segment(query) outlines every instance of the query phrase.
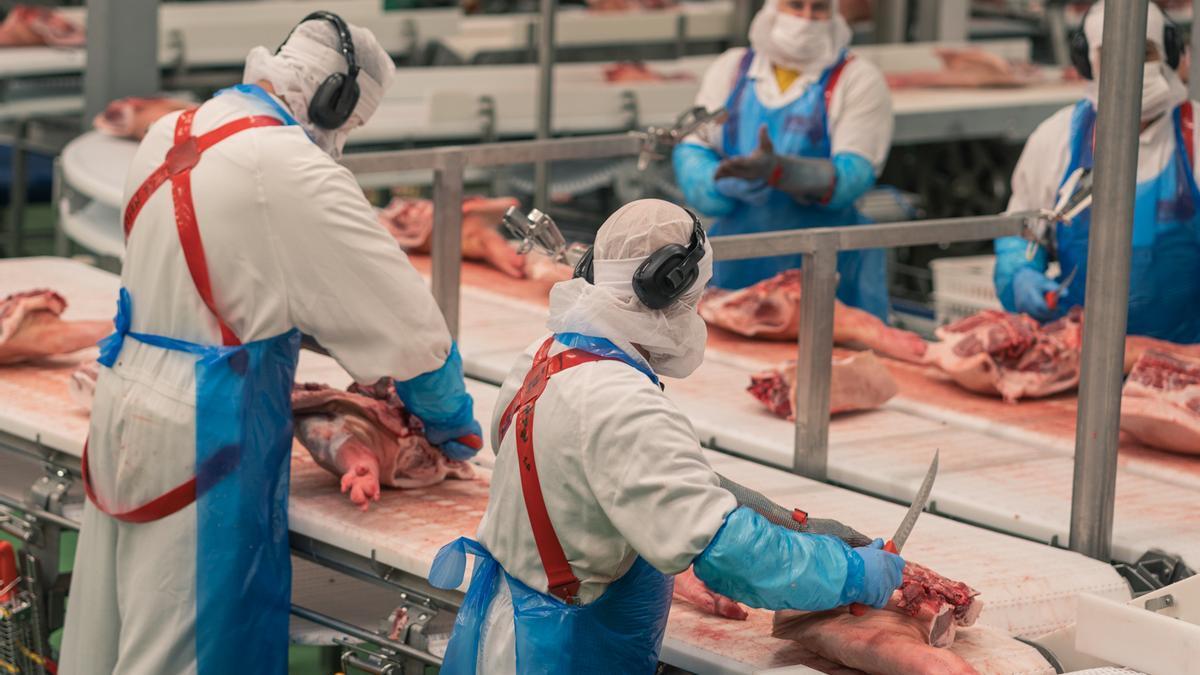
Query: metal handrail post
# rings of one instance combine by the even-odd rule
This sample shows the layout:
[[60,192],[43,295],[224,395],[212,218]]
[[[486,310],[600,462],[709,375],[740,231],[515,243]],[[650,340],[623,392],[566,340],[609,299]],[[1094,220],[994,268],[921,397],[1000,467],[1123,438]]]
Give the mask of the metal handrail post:
[[[1192,25],[1190,31],[1190,47],[1188,51],[1189,56],[1189,60],[1197,60],[1200,53],[1200,24],[1197,23],[1200,18],[1200,0],[1193,0]],[[1200,98],[1200,77],[1189,77],[1189,98],[1194,99]]]
[[[538,62],[539,68],[537,138],[544,140],[551,136],[552,131],[553,85],[556,8],[556,0],[540,0],[540,23],[538,35]],[[534,206],[545,211],[548,201],[549,167],[547,161],[543,159],[535,163],[534,192]]]
[[1077,426],[1069,546],[1073,550],[1104,561],[1111,560],[1124,347],[1127,323],[1133,219],[1141,117],[1142,68],[1146,39],[1148,0],[1128,0],[1106,4],[1103,29],[1104,65],[1100,70],[1095,162],[1093,224],[1090,228],[1086,285],[1087,328],[1084,332]]
[[833,343],[833,318],[837,280],[837,252],[831,245],[819,246],[814,253],[803,256],[802,273],[802,286],[795,385],[795,437],[793,469],[795,473],[823,482],[827,477],[828,439]]
[[462,259],[462,204],[464,189],[465,157],[461,148],[448,148],[436,155],[434,178],[434,220],[432,236],[431,265],[432,294],[442,312],[451,336],[457,340],[459,329],[459,318]]

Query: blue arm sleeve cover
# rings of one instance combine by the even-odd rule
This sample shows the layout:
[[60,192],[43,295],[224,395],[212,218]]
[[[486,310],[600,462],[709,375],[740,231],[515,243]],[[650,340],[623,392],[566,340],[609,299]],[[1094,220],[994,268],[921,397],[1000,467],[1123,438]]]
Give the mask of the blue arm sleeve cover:
[[1029,241],[1021,237],[1011,236],[997,239],[994,244],[996,259],[994,271],[994,282],[997,294],[1003,307],[1008,311],[1016,311],[1013,286],[1013,280],[1018,270],[1024,267],[1032,268],[1043,273],[1047,267],[1047,251],[1039,246],[1032,262],[1026,258],[1026,252]]
[[711,590],[753,607],[775,610],[786,609],[817,611],[846,605],[858,598],[864,586],[864,566],[861,558],[840,540],[831,536],[804,534],[776,526],[749,508],[739,507],[730,514],[710,544],[693,562],[695,573]]
[[712,217],[727,215],[733,212],[737,205],[735,200],[717,191],[713,177],[720,160],[718,153],[710,148],[692,143],[683,143],[675,148],[673,154],[673,164],[677,181],[687,203],[704,215]]
[[452,344],[449,356],[440,368],[405,381],[395,381],[395,389],[407,409],[418,417],[431,430],[456,429],[470,425],[473,421],[473,399],[465,390],[463,363],[456,344]]
[[841,209],[850,206],[875,185],[877,177],[873,166],[869,160],[859,154],[846,152],[835,155],[832,159],[835,175],[835,185],[833,194],[826,206],[832,209]]

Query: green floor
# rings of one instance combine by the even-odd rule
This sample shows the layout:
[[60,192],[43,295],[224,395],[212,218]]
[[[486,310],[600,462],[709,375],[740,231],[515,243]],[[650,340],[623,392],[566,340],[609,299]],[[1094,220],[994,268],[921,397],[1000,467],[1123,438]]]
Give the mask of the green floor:
[[[28,236],[23,247],[23,254],[28,256],[53,254],[53,239],[49,236],[53,231],[53,213],[49,205],[40,204],[29,207],[26,212],[24,233]],[[290,647],[289,652],[289,672],[299,675],[328,675],[329,670],[323,670],[320,666],[320,649],[313,647]],[[77,534],[71,533],[64,536],[62,551],[62,569],[65,571],[70,569],[74,559]],[[61,631],[57,631],[51,638],[52,645],[57,649],[61,639]],[[19,542],[0,532],[0,539],[6,540],[19,547]],[[1,210],[0,217],[5,217]]]

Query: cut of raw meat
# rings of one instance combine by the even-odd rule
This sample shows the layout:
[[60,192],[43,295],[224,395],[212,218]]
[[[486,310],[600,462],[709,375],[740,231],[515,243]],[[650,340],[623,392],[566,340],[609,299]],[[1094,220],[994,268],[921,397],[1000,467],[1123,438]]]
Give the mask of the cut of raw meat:
[[690,566],[687,570],[675,576],[674,583],[674,596],[679,599],[685,600],[707,614],[735,620],[744,621],[748,616],[748,612],[738,603],[726,597],[712,591],[700,580],[695,575],[693,570]]
[[574,270],[571,266],[560,263],[535,249],[525,254],[524,272],[527,279],[550,286],[561,281],[565,281],[572,278]]
[[689,80],[693,79],[689,73],[663,73],[652,69],[643,62],[631,61],[624,61],[604,66],[604,72],[605,80],[610,83],[623,82],[651,82]]
[[802,643],[806,648],[835,663],[873,673],[905,675],[912,673],[976,673],[966,661],[946,649],[953,644],[957,628],[974,625],[984,604],[976,599],[978,593],[965,584],[945,578],[929,569],[910,562],[905,567],[902,584],[883,610],[869,610],[861,617],[852,616],[844,609],[815,613],[781,611],[776,614],[773,635]]
[[676,6],[675,0],[587,0],[587,9],[598,12],[619,12],[639,10],[659,10]]
[[127,97],[110,102],[105,110],[95,116],[93,120],[94,128],[108,135],[140,141],[146,134],[150,126],[160,118],[174,111],[196,108],[197,104],[188,101],[166,97]]
[[997,87],[1021,87],[1045,81],[1043,73],[1037,66],[1027,63],[1016,63],[984,50],[976,48],[959,49],[945,48],[935,50],[935,54],[942,60],[944,68],[940,70],[893,73],[886,74],[886,80],[891,89],[926,87],[969,87],[974,88]]
[[[519,201],[513,198],[488,198],[473,196],[463,200],[462,241],[462,254],[464,259],[485,261],[505,274],[517,278],[524,278],[524,258],[514,249],[497,229],[505,211],[510,207],[519,206]],[[430,253],[433,227],[433,204],[430,200],[395,197],[379,214],[379,221],[406,251]]]
[[85,32],[83,28],[60,13],[49,8],[23,5],[15,5],[8,13],[0,27],[0,47],[11,46],[53,46],[76,47],[85,45]]
[[295,385],[292,400],[296,436],[320,466],[341,477],[341,490],[350,494],[351,500],[365,511],[370,501],[379,499],[380,485],[402,488],[426,487],[448,479],[474,479],[473,468],[465,462],[450,460],[426,440],[420,421],[408,413],[387,380],[382,380],[371,388],[352,385],[347,392],[318,384]]
[[1200,454],[1200,360],[1192,360],[1159,351],[1148,351],[1138,359],[1124,386],[1121,407],[1121,429],[1149,446],[1189,454]]
[[17,363],[55,355],[72,353],[94,345],[112,330],[112,323],[108,321],[64,321],[59,318],[67,305],[66,300],[59,294],[49,290],[40,289],[13,294],[0,301],[0,365]]
[[81,366],[72,373],[68,385],[68,392],[72,399],[80,408],[90,411],[92,406],[100,366],[98,361],[89,361]]
[[994,310],[986,310],[938,329],[937,333],[942,341],[929,346],[927,360],[966,389],[980,393],[999,394],[1007,401],[1014,402],[1021,398],[1042,397],[1076,388],[1079,378],[1079,358],[1082,341],[1082,312],[1074,311],[1066,317],[1042,326],[1029,316]]
[[[898,393],[897,384],[882,362],[871,352],[860,352],[841,359],[833,359],[830,387],[830,414],[878,408]],[[795,420],[795,361],[789,361],[776,368],[752,375],[748,391],[776,415],[791,420]]]
[[[699,305],[699,313],[710,324],[748,337],[772,340],[793,340],[797,337],[799,321],[799,303],[801,295],[801,274],[799,270],[791,270],[738,291],[711,289],[706,292]],[[910,362],[921,362],[928,343],[914,333],[890,327],[869,313],[835,301],[834,318],[834,341],[838,344],[863,346],[883,355]]]

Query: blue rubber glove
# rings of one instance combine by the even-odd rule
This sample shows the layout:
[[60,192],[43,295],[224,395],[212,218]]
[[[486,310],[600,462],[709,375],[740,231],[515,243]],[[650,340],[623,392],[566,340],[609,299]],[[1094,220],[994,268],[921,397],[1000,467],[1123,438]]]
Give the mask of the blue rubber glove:
[[715,217],[729,215],[737,208],[737,201],[719,192],[714,185],[714,175],[717,167],[720,163],[720,157],[716,151],[708,147],[692,143],[682,143],[674,149],[672,157],[676,180],[688,204],[705,216]]
[[772,609],[824,610],[846,605],[862,597],[865,577],[863,559],[838,539],[829,536],[800,533],[773,524],[749,508],[740,507],[731,512],[707,548],[693,561],[694,573],[713,591],[753,607]]
[[450,352],[442,366],[435,370],[404,381],[395,381],[394,385],[398,395],[408,411],[417,416],[424,424],[426,437],[450,459],[465,460],[475,455],[482,446],[481,426],[474,418],[472,397],[466,392],[462,360],[456,344],[452,344]]
[[765,204],[770,196],[772,188],[763,180],[750,180],[739,178],[727,177],[718,179],[714,183],[716,191],[729,198],[744,202],[753,206],[761,206]]
[[[1039,321],[1046,321],[1054,317],[1054,311],[1048,307],[1045,298],[1046,293],[1057,289],[1058,283],[1047,278],[1044,273],[1028,267],[1023,267],[1015,273],[1012,284],[1015,311],[1028,314]],[[1065,290],[1060,295],[1060,301],[1066,294]]]
[[1017,274],[1021,269],[1030,269],[1044,274],[1048,265],[1048,254],[1042,247],[1037,247],[1032,260],[1027,257],[1029,242],[1018,235],[996,239],[994,243],[996,258],[994,273],[994,282],[997,294],[1004,309],[1011,312],[1020,311],[1016,307],[1014,296],[1014,281]]
[[860,593],[853,601],[880,609],[885,606],[895,590],[900,586],[905,562],[900,556],[883,550],[884,543],[883,539],[876,539],[869,546],[854,548],[853,553],[862,559],[864,571],[864,583]]

